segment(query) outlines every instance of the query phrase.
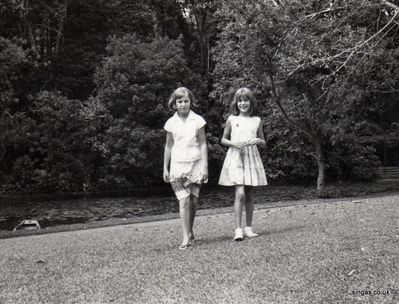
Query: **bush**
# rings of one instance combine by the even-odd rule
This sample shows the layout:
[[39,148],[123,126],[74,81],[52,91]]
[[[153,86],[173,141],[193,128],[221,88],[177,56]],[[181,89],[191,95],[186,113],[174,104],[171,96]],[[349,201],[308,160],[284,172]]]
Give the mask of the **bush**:
[[[190,72],[187,66],[183,51],[183,44],[178,40],[171,40],[167,38],[156,38],[151,41],[142,41],[133,35],[127,35],[121,38],[112,38],[107,48],[109,54],[98,69],[95,76],[97,91],[96,99],[102,103],[107,112],[109,123],[105,133],[104,143],[106,147],[106,161],[101,169],[103,175],[99,177],[99,185],[110,188],[114,187],[123,189],[162,183],[163,151],[165,137],[165,133],[162,128],[167,119],[173,114],[166,106],[168,98],[174,89],[179,86],[184,85],[192,89],[202,87],[198,76]],[[196,96],[197,91],[193,90]]]

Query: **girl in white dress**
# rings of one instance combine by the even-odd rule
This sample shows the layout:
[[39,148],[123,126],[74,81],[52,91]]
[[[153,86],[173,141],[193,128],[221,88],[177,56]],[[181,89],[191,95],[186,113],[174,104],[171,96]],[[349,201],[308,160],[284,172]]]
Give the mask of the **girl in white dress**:
[[167,132],[164,154],[164,161],[163,178],[165,182],[170,182],[172,187],[179,202],[179,209],[182,222],[183,239],[179,249],[185,249],[191,246],[194,237],[193,226],[201,183],[207,183],[208,177],[208,164],[207,147],[204,127],[206,123],[202,117],[190,110],[195,102],[194,94],[186,88],[180,87],[174,91],[169,100],[168,106],[176,111],[174,115],[166,121],[164,128]]
[[[221,142],[224,145],[229,147],[222,169],[219,180],[219,185],[230,186],[235,186],[235,201],[234,205],[236,230],[235,231],[234,240],[239,241],[243,240],[244,236],[251,237],[255,237],[258,235],[252,231],[252,221],[254,206],[253,186],[260,186],[267,185],[267,181],[264,168],[256,145],[266,147],[263,129],[263,124],[260,118],[256,116],[257,108],[257,102],[252,92],[247,88],[240,88],[235,94],[231,106],[232,115],[228,117]],[[242,213],[244,204],[246,212],[246,227],[242,229]]]

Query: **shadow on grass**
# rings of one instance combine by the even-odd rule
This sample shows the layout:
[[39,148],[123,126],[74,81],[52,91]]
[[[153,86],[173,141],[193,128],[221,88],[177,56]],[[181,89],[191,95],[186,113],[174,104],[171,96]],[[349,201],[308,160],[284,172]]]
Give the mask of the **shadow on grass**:
[[285,234],[294,231],[296,232],[302,229],[306,228],[306,225],[300,225],[296,226],[293,226],[282,229],[276,230],[260,230],[256,232],[260,235],[257,237],[266,236],[282,234]]
[[293,226],[278,230],[267,230],[267,229],[256,231],[258,233],[258,237],[254,238],[250,238],[244,237],[244,241],[235,242],[233,239],[233,233],[230,235],[226,235],[209,239],[200,238],[195,240],[194,244],[195,246],[204,245],[209,245],[218,243],[222,242],[237,243],[237,244],[242,243],[249,240],[254,240],[254,241],[259,238],[267,237],[272,235],[285,234],[294,231],[298,232],[296,231],[306,228],[306,226],[304,225],[300,225],[296,226]]

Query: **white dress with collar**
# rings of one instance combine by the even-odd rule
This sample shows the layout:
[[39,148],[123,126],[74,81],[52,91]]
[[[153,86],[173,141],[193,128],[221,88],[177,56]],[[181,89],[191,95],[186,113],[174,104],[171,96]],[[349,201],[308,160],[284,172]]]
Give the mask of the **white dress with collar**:
[[203,176],[203,161],[201,158],[201,152],[199,142],[199,131],[206,123],[202,117],[192,111],[190,112],[185,121],[184,121],[175,113],[165,124],[164,129],[172,134],[174,143],[171,152],[170,172],[169,176],[172,187],[176,195],[179,200],[192,194],[198,197],[199,191],[199,185]]

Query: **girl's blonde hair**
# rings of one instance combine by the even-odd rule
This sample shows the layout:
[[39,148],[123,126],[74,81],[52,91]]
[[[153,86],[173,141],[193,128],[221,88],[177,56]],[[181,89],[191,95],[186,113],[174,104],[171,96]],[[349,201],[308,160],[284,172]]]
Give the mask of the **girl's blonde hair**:
[[245,97],[249,99],[250,103],[249,115],[252,116],[257,115],[258,111],[258,103],[255,97],[250,89],[244,87],[237,90],[233,98],[230,108],[232,114],[237,115],[238,115],[240,111],[239,110],[237,104],[240,99],[240,98]]
[[190,100],[190,108],[194,106],[196,106],[196,100],[192,91],[184,87],[179,87],[173,92],[169,98],[168,103],[168,108],[174,110],[175,110],[176,100],[183,97],[188,96],[188,97]]

